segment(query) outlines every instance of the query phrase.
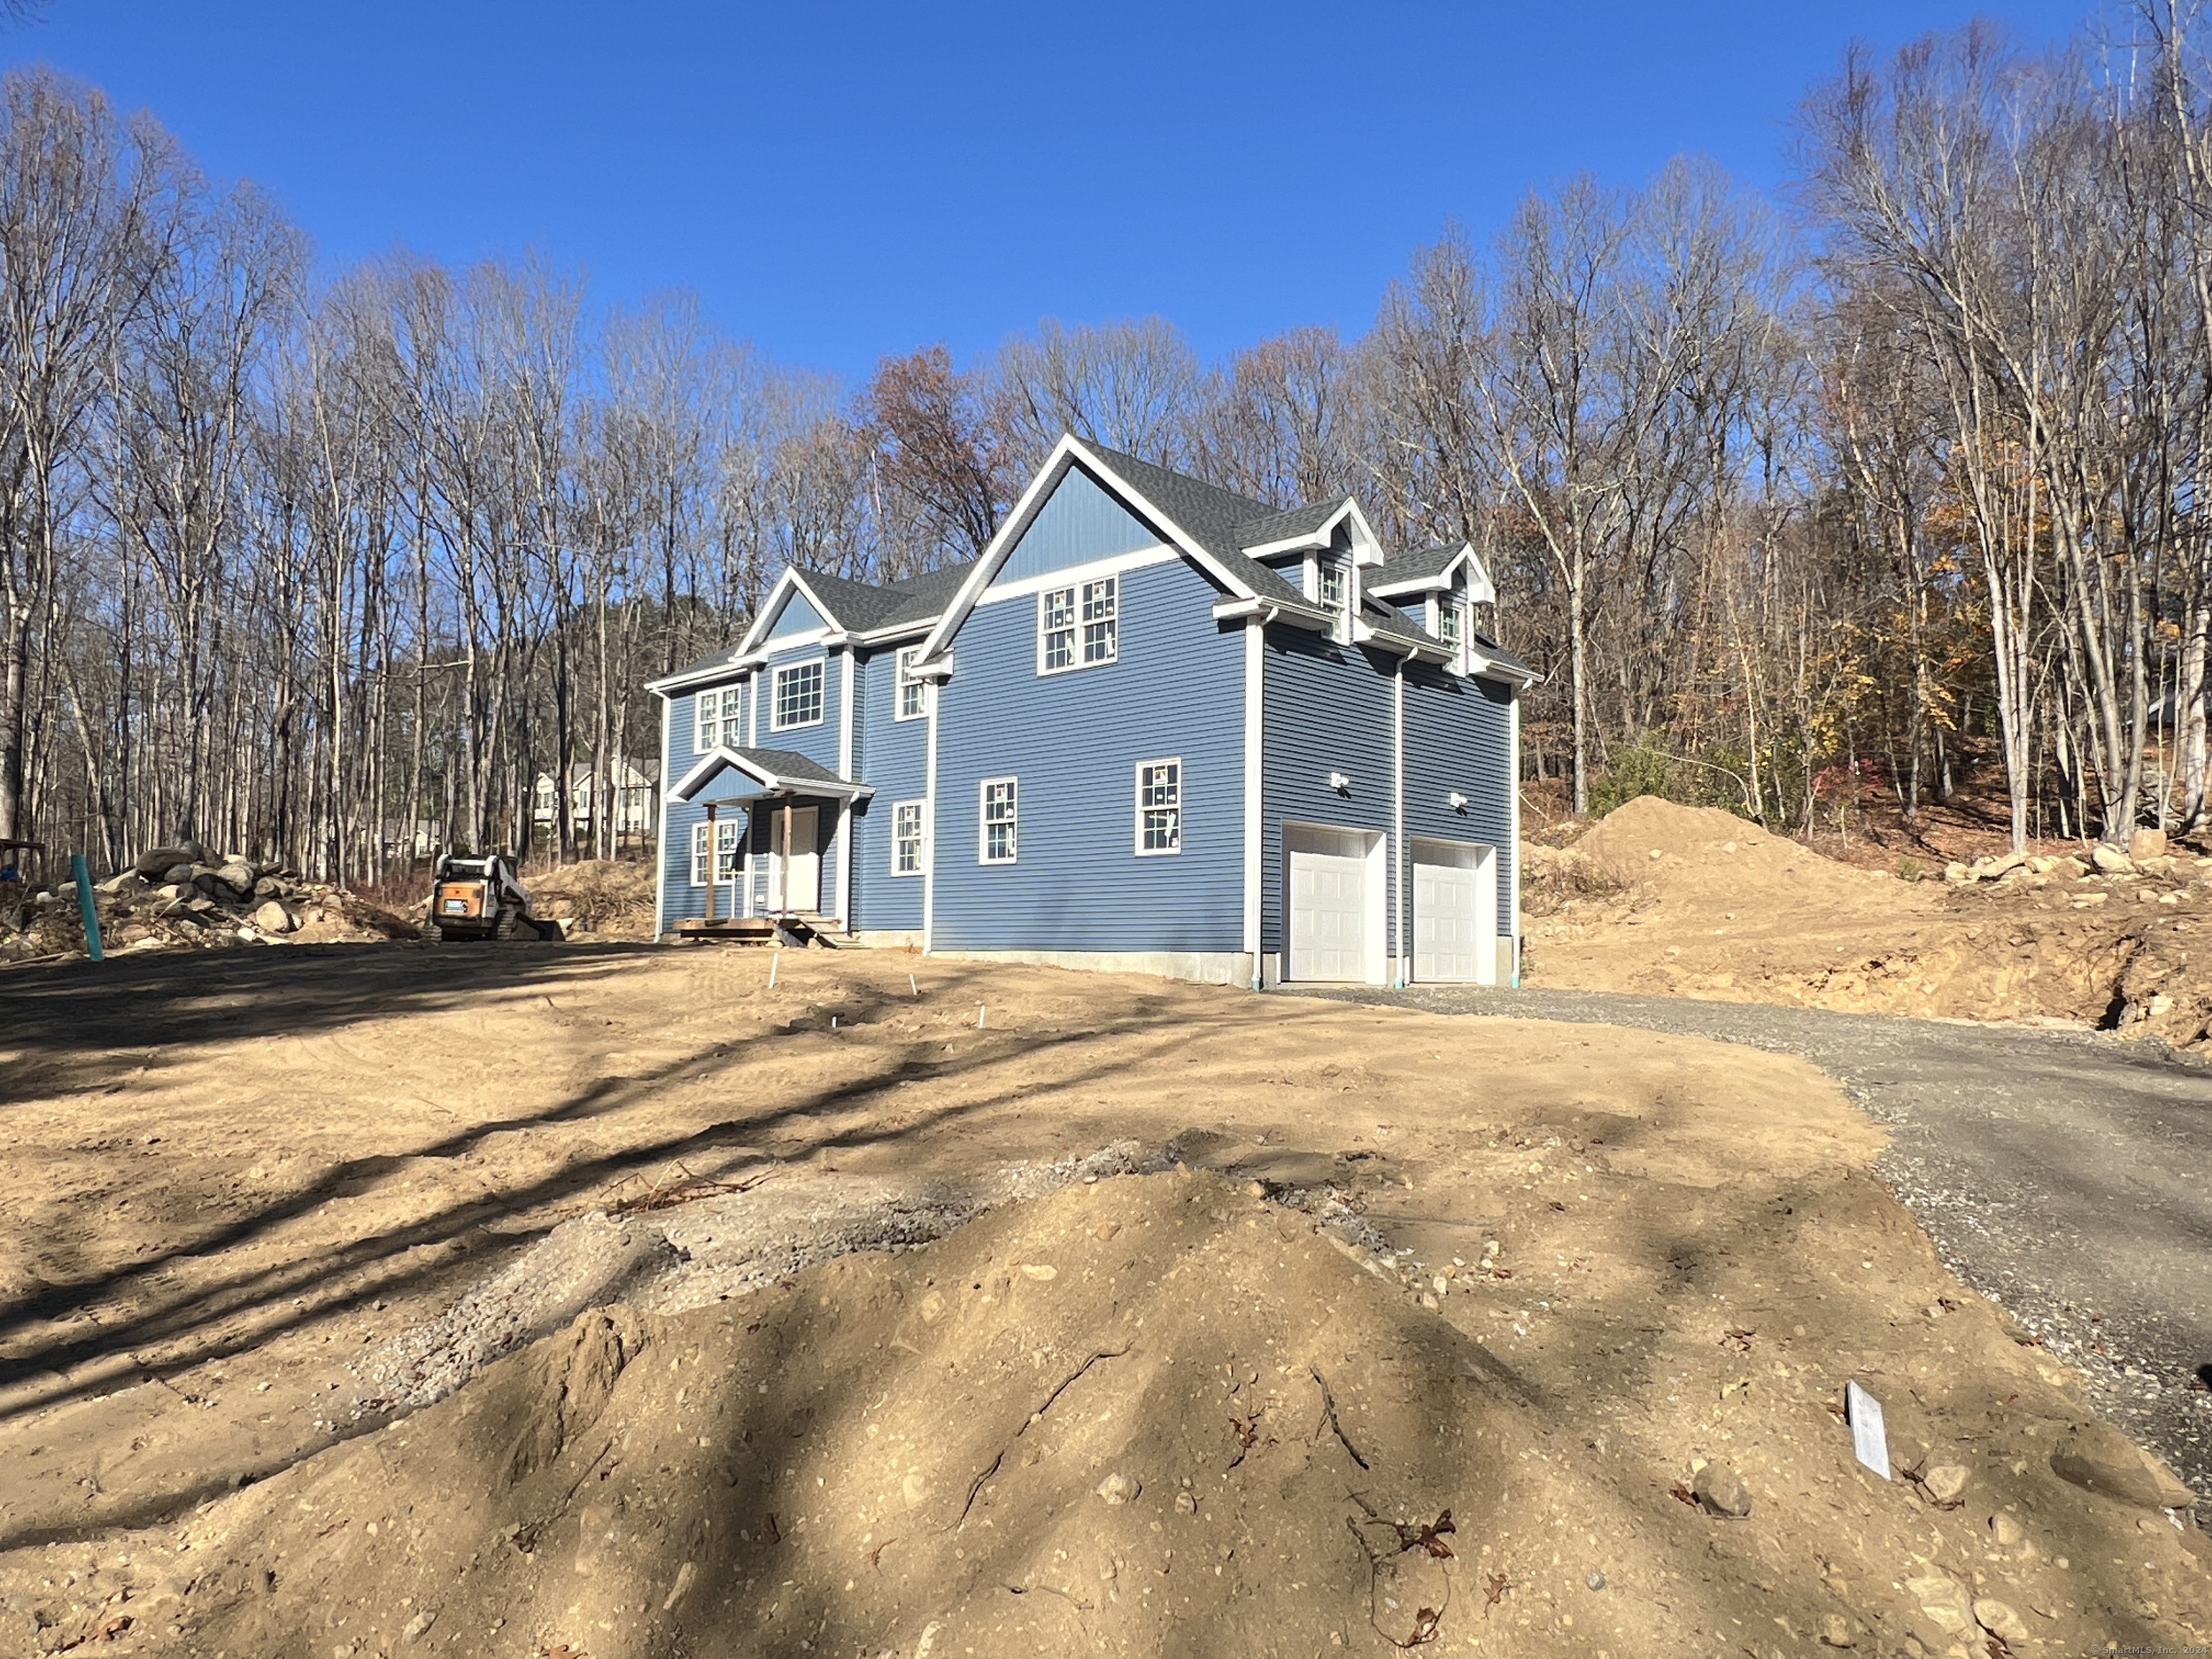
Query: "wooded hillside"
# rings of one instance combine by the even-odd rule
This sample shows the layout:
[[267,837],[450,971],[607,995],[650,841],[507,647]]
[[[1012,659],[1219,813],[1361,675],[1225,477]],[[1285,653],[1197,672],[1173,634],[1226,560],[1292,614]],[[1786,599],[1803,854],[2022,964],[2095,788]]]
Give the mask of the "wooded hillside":
[[[884,578],[973,556],[1063,428],[1280,504],[1351,489],[1401,545],[1472,540],[1496,573],[1501,639],[1549,676],[1528,694],[1523,764],[1585,808],[1654,788],[1796,828],[1882,793],[1912,813],[1975,763],[2003,769],[2015,840],[2203,823],[2212,542],[2203,500],[2212,442],[2212,83],[2196,9],[2148,1],[2075,52],[2031,60],[1982,28],[1846,65],[1804,104],[1790,197],[1771,203],[1692,159],[1627,191],[1580,177],[1527,200],[1493,238],[1451,228],[1415,255],[1361,337],[1301,328],[1206,363],[1164,319],[1039,326],[966,366],[936,347],[888,360],[852,391],[719,334],[685,297],[608,309],[543,256],[453,270],[404,253],[330,272],[264,195],[204,178],[160,125],[42,71],[9,76],[0,103],[0,833],[106,860],[180,833],[343,881],[429,840],[512,846],[527,836],[534,781],[656,763],[651,678],[737,635],[784,563]],[[609,851],[612,826],[562,817],[559,854]]]

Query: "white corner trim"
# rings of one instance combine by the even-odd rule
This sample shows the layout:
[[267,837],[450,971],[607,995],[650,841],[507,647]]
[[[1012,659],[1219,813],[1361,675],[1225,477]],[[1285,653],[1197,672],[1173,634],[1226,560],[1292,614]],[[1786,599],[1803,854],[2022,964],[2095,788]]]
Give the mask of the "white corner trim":
[[[854,777],[854,757],[857,654],[848,647],[839,651],[841,690],[838,773],[842,779]],[[848,934],[858,926],[852,899],[854,866],[854,803],[848,801],[839,809],[837,835],[839,844],[832,862],[839,868],[840,892],[838,911]]]
[[665,900],[669,830],[668,796],[671,783],[670,763],[670,739],[675,700],[665,692],[655,692],[661,698],[658,830],[656,850],[654,895],[654,939],[659,939],[666,930]]
[[1263,917],[1264,860],[1264,708],[1265,621],[1257,615],[1247,618],[1244,627],[1243,939],[1244,952],[1251,957],[1253,989],[1262,989],[1260,951]]
[[1522,933],[1522,897],[1521,699],[1517,688],[1511,696],[1509,706],[1509,764],[1507,781],[1510,807],[1510,823],[1511,870],[1511,934],[1514,955],[1512,984],[1517,989],[1521,973],[1521,943]]
[[922,919],[921,947],[923,954],[929,954],[933,945],[937,836],[936,811],[937,798],[939,712],[940,699],[933,687],[933,695],[927,699],[923,820]]
[[1401,988],[1409,981],[1411,955],[1407,933],[1407,879],[1410,853],[1406,834],[1405,682],[1403,659],[1393,665],[1392,733],[1394,774],[1393,797],[1393,852],[1390,875],[1395,982]]

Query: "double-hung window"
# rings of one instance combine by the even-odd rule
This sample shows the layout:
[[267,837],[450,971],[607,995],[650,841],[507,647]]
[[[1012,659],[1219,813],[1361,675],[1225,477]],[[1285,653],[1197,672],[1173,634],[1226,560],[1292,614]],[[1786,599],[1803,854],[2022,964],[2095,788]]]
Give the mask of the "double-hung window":
[[1018,844],[1018,779],[1008,777],[982,780],[979,787],[980,817],[979,862],[985,864],[1010,864],[1016,861]]
[[1332,612],[1341,612],[1346,606],[1347,593],[1346,568],[1340,561],[1324,558],[1317,566],[1316,601],[1323,608]]
[[1180,758],[1140,762],[1136,768],[1136,854],[1140,856],[1175,854],[1181,850],[1181,806],[1182,782]]
[[894,718],[898,720],[908,720],[922,717],[927,712],[927,683],[914,674],[913,666],[921,655],[921,647],[900,649],[896,653],[896,679]]
[[[712,824],[716,848],[714,881],[719,884],[732,884],[737,880],[742,823],[734,819],[718,819]],[[692,827],[690,861],[689,884],[695,887],[703,887],[707,881],[708,837],[710,825],[702,821]]]
[[772,728],[781,730],[821,723],[823,714],[823,689],[825,664],[818,660],[775,669],[773,681]]
[[721,690],[708,689],[697,693],[695,752],[706,753],[721,744],[735,747],[741,744],[740,714],[743,687],[733,686]]
[[892,849],[892,873],[900,876],[924,874],[924,802],[918,800],[896,802],[893,809]]
[[1038,596],[1039,672],[1046,673],[1115,662],[1118,651],[1118,577],[1109,577],[1044,591]]
[[1455,667],[1461,661],[1467,632],[1465,606],[1454,596],[1446,596],[1438,600],[1439,638],[1453,650]]

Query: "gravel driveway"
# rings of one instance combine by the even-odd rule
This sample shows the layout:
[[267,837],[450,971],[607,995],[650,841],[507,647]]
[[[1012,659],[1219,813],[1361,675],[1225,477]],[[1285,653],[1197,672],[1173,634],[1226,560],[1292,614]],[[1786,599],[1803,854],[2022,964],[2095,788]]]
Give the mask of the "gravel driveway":
[[1457,1013],[1565,1020],[1703,1036],[1800,1056],[1838,1079],[1893,1138],[1875,1169],[1928,1231],[1948,1265],[1970,1285],[2003,1305],[2082,1373],[2100,1408],[2164,1455],[2201,1494],[2212,1489],[2212,1066],[2143,1044],[2081,1032],[1984,1026],[1766,1006],[1561,990],[1422,988],[1403,991],[1328,991],[1314,994]]

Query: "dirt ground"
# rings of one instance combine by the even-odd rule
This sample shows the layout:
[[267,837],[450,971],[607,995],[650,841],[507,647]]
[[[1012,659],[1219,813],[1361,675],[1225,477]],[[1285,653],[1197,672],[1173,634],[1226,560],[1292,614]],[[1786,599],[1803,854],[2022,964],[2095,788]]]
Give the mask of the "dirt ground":
[[1932,878],[1913,881],[1831,860],[1728,813],[1645,798],[1631,802],[1561,845],[1529,845],[1525,979],[1532,984],[1990,1021],[2055,1021],[2156,1037],[2182,1050],[2212,1044],[2212,981],[2204,945],[2212,920],[2212,861],[2184,851],[2132,873],[2021,872],[2006,880],[1957,886]]
[[[1869,1171],[1880,1133],[1802,1062],[1676,1036],[1349,1006],[1162,982],[877,955],[540,945],[242,951],[19,971],[0,1051],[0,1650],[325,1656],[964,1655],[1443,1650],[1521,1654],[2051,1653],[2207,1638],[2212,1590],[2175,1493],[2089,1412],[2071,1376],[1954,1279]],[[1850,1379],[1881,1400],[1898,1479],[1861,1470],[1838,1412]],[[441,1380],[422,1359],[468,1348]]]

